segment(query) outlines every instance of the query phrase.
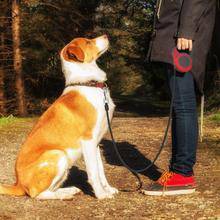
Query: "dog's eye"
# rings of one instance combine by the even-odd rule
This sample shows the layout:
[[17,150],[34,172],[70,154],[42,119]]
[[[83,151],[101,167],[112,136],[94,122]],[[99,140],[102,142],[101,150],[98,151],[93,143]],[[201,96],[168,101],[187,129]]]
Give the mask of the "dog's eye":
[[87,41],[86,44],[89,45],[92,43],[89,41]]
[[68,57],[71,59],[77,59],[76,55],[72,54],[68,54]]

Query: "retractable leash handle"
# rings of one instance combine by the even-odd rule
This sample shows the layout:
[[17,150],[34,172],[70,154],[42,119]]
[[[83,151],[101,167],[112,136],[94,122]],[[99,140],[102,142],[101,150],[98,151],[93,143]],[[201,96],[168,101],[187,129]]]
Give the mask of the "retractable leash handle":
[[191,71],[192,67],[192,62],[191,53],[181,52],[178,51],[177,48],[174,48],[172,53],[173,59],[173,63],[174,67],[178,72],[185,73]]

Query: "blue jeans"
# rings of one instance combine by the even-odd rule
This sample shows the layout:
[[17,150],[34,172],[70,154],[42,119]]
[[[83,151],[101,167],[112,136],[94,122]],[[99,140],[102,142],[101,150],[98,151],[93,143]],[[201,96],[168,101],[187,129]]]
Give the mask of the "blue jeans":
[[176,73],[176,83],[175,92],[173,91],[174,73],[173,66],[169,65],[168,64],[167,69],[168,80],[170,89],[172,96],[174,93],[174,100],[172,120],[172,156],[170,162],[170,171],[181,174],[185,176],[189,176],[193,175],[193,167],[196,161],[196,154],[198,138],[198,126],[197,109],[195,89],[194,80],[192,75],[190,72],[186,73]]

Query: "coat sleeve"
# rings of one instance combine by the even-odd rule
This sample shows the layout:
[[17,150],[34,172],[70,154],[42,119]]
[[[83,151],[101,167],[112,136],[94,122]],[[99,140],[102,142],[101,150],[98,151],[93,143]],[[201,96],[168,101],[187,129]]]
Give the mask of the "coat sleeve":
[[182,6],[179,23],[178,34],[177,32],[177,37],[180,37],[193,40],[195,36],[195,34],[199,25],[199,21],[205,11],[207,3],[207,1],[211,1],[209,0],[183,0]]

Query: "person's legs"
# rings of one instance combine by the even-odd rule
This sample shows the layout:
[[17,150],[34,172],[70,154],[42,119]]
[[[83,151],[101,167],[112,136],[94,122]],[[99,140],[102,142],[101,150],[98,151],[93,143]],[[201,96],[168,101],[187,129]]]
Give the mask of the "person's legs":
[[170,162],[170,171],[181,174],[185,176],[189,176],[193,175],[193,167],[195,163],[196,159],[196,152],[198,136],[198,123],[197,114],[196,99],[194,81],[193,77],[191,73],[176,73],[176,81],[175,92],[173,91],[174,75],[174,71],[172,66],[168,66],[168,79],[171,92],[174,97],[174,101],[172,123],[172,156]]
[[[143,189],[142,192],[147,195],[168,195],[187,194],[195,192],[195,180],[193,174],[193,167],[196,161],[196,153],[198,134],[198,123],[197,118],[196,99],[194,81],[193,77],[191,73],[176,73],[176,77],[174,78],[174,70],[171,65],[167,65],[168,79],[169,84],[171,92],[174,97],[173,109],[172,122],[172,154],[170,162],[170,172],[164,172],[158,180],[154,183],[146,188]],[[174,79],[175,79],[175,91],[173,91],[173,87]]]

